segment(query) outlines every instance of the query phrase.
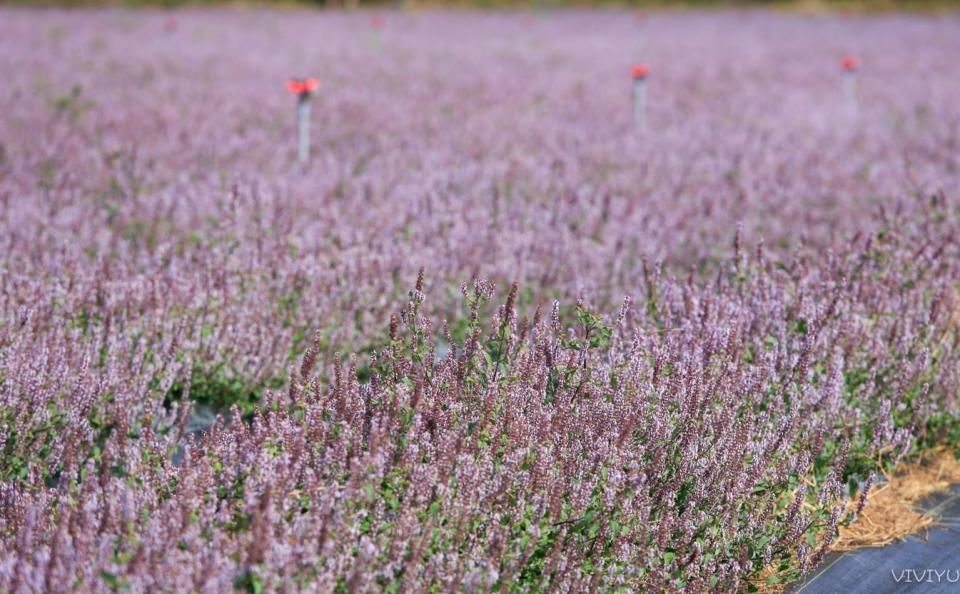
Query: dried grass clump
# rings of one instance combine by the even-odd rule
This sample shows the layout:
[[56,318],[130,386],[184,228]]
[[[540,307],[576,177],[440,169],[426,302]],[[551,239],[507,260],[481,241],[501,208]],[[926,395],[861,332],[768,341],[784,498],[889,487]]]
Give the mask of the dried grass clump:
[[764,568],[755,579],[748,580],[744,586],[738,591],[741,593],[748,592],[751,594],[780,594],[785,591],[790,584],[777,583],[771,584],[766,581],[777,573],[773,565]]

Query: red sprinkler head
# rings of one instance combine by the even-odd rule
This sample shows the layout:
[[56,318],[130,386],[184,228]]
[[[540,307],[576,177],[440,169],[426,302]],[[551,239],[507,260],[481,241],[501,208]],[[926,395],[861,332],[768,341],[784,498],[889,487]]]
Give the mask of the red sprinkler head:
[[287,83],[287,87],[288,91],[294,94],[299,95],[309,94],[318,88],[318,81],[314,78],[303,78],[305,79],[292,78]]
[[859,67],[859,61],[856,57],[851,55],[847,55],[842,58],[841,63],[841,67],[843,71],[848,72],[855,72]]

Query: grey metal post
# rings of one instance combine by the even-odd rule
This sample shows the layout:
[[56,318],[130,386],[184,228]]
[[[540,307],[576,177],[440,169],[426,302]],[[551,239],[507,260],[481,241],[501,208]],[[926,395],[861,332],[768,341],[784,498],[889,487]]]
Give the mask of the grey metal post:
[[309,134],[310,110],[309,93],[304,93],[298,94],[298,105],[297,109],[298,115],[298,159],[301,164],[306,164],[309,158],[310,140]]
[[637,64],[632,67],[631,72],[633,80],[634,123],[637,130],[642,131],[646,129],[647,94],[646,81],[649,72],[649,68],[644,64]]
[[634,115],[635,125],[638,130],[644,130],[646,127],[647,94],[646,89],[646,82],[645,78],[635,78],[633,87]]

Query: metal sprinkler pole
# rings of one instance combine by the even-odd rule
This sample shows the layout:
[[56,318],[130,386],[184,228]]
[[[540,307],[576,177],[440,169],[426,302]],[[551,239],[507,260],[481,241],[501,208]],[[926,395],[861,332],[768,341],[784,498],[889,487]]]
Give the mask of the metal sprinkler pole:
[[293,78],[288,81],[287,86],[288,91],[297,96],[298,148],[298,160],[301,166],[305,166],[309,158],[310,140],[309,130],[310,112],[310,97],[313,91],[318,88],[318,81],[313,78]]
[[370,18],[371,34],[371,45],[377,50],[381,50],[383,46],[383,34],[385,27],[386,21],[383,15],[375,14]]
[[646,85],[646,78],[649,72],[648,66],[642,64],[637,64],[631,70],[633,81],[634,123],[637,130],[642,131],[646,129],[647,94]]
[[297,108],[298,116],[298,159],[301,165],[305,165],[309,158],[310,140],[309,134],[310,110],[309,92],[303,92],[298,95],[298,104]]
[[634,113],[635,125],[638,130],[644,130],[646,127],[646,84],[645,79],[639,78],[634,80]]
[[847,109],[851,115],[856,116],[859,111],[857,88],[857,79],[859,66],[859,62],[854,56],[845,56],[841,62],[843,91]]

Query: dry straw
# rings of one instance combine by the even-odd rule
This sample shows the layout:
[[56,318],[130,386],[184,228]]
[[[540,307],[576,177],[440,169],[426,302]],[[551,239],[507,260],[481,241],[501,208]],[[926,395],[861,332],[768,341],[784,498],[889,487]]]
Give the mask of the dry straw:
[[936,520],[935,514],[925,512],[917,507],[919,501],[930,495],[947,490],[954,484],[960,483],[960,464],[953,453],[945,449],[939,449],[931,452],[915,463],[906,465],[901,471],[886,477],[886,481],[877,487],[869,494],[866,507],[862,510],[858,521],[847,527],[841,527],[838,539],[832,548],[837,551],[847,551],[865,547],[885,546],[914,533],[929,528]]

